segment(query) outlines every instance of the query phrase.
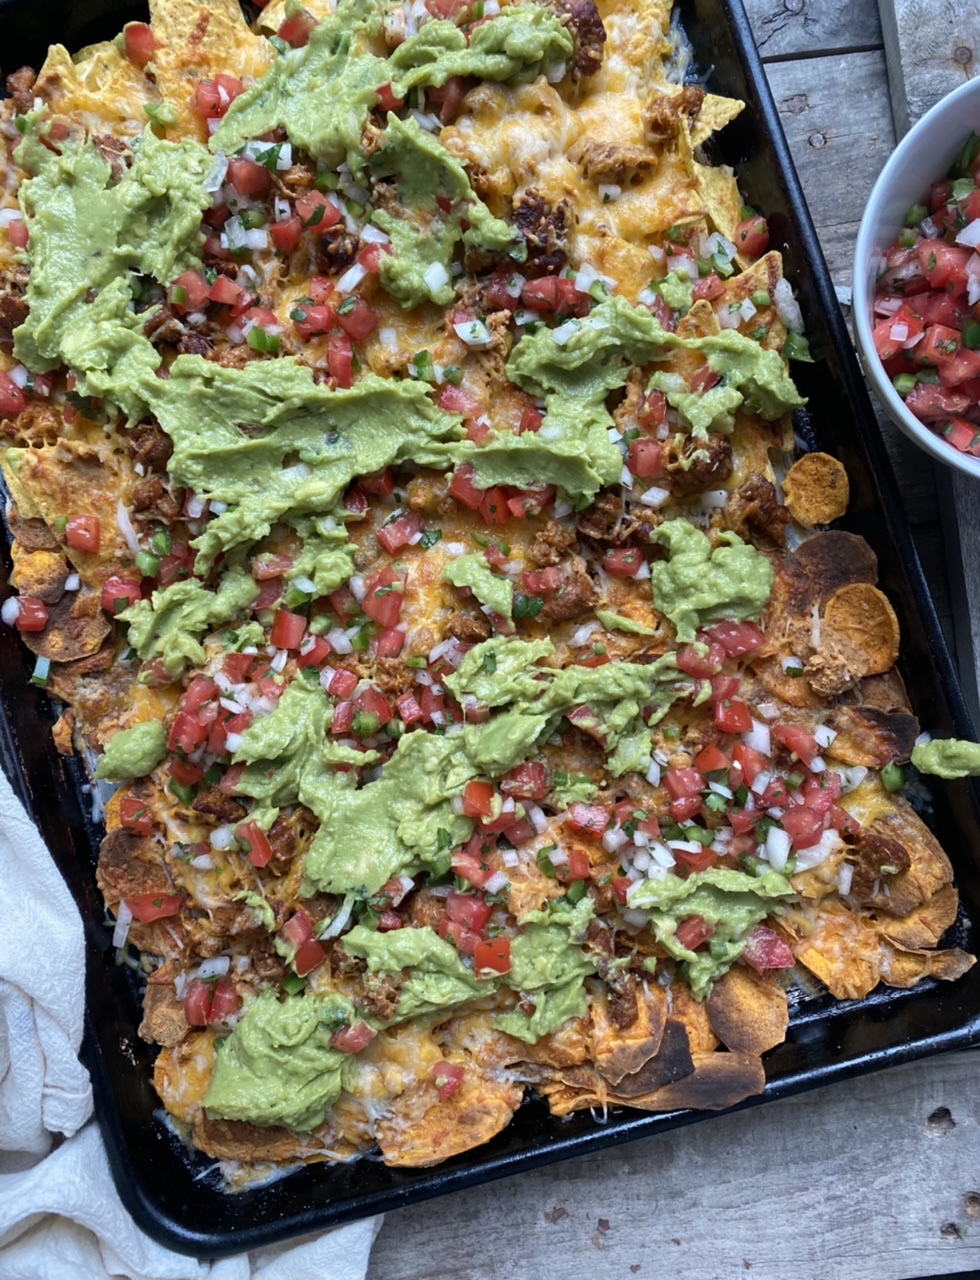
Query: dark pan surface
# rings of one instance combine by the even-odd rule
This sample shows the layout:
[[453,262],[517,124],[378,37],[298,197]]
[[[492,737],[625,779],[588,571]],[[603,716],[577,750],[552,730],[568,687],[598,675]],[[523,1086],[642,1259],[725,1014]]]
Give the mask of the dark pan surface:
[[[230,1254],[705,1118],[704,1112],[651,1116],[616,1108],[602,1124],[588,1112],[554,1120],[540,1101],[525,1104],[508,1129],[490,1143],[431,1170],[394,1170],[369,1157],[345,1166],[308,1168],[272,1184],[233,1196],[223,1193],[209,1159],[191,1153],[153,1116],[159,1105],[150,1083],[153,1051],[138,1038],[139,994],[128,968],[117,966],[93,872],[100,834],[91,821],[81,768],[57,755],[49,734],[54,715],[45,695],[29,685],[30,657],[12,631],[0,627],[0,748],[5,766],[33,814],[83,912],[88,953],[86,1062],[92,1074],[97,1108],[120,1195],[141,1228],[173,1249],[208,1258]],[[816,365],[794,365],[794,375],[811,402],[796,423],[802,437],[841,456],[851,476],[852,500],[846,526],[865,537],[878,555],[882,585],[893,601],[902,623],[901,669],[923,726],[936,735],[974,736],[969,717],[916,554],[875,421],[740,0],[682,0],[677,9],[707,89],[747,101],[747,109],[721,136],[717,158],[735,167],[746,200],[768,214],[773,246],[783,249],[789,277],[798,289]],[[747,1106],[942,1050],[980,1043],[980,965],[953,985],[924,981],[917,990],[878,992],[859,1004],[820,998],[798,1004],[786,1041],[766,1056],[768,1089]],[[25,61],[37,66],[50,39],[75,47],[114,34],[127,19],[146,17],[139,7],[110,0],[0,0],[0,55],[4,75]],[[971,782],[933,785],[923,811],[954,863],[963,909],[952,941],[976,952],[980,922],[980,790]]]

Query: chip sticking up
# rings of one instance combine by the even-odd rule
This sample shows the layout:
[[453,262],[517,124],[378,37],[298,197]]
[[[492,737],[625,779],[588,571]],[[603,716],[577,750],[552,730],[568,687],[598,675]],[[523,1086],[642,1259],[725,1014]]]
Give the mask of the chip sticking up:
[[849,502],[849,484],[847,474],[841,462],[832,456],[822,452],[812,452],[797,460],[789,470],[783,482],[784,501],[796,521],[807,528],[828,524],[844,515]]
[[867,674],[871,675],[886,672],[893,666],[898,656],[900,631],[895,613],[885,594],[869,583],[854,583],[840,589],[826,604],[823,621],[829,629],[846,637],[864,656],[868,665]]

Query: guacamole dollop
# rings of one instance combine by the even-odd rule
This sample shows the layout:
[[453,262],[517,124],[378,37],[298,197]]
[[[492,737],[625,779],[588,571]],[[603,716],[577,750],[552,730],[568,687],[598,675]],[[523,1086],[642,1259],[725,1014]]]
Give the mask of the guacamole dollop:
[[161,721],[147,721],[116,733],[109,741],[98,763],[95,776],[99,780],[119,781],[144,777],[164,758],[167,752],[165,728]]
[[492,993],[494,983],[477,979],[472,969],[467,968],[455,947],[429,927],[405,927],[385,933],[357,924],[343,939],[344,949],[349,955],[366,960],[370,973],[396,974],[407,971],[400,985],[396,1021],[443,1010]]
[[[714,867],[684,878],[669,872],[663,880],[645,880],[637,883],[628,892],[629,908],[649,911],[651,925],[657,940],[675,959],[684,962],[684,971],[696,999],[704,999],[713,984],[740,956],[754,927],[778,908],[781,899],[793,896],[794,891],[787,877],[771,869],[759,876],[728,868]],[[678,923],[692,916],[701,916],[715,931],[697,951],[689,951],[676,937]]]
[[931,774],[949,780],[980,775],[980,744],[964,740],[951,739],[933,739],[927,743],[917,744],[912,751],[911,762],[921,772]]
[[675,624],[678,640],[683,643],[694,641],[698,627],[722,620],[742,621],[760,616],[768,602],[775,576],[772,565],[764,555],[732,533],[719,533],[720,545],[712,549],[709,538],[686,519],[674,519],[661,525],[654,531],[654,539],[668,550],[669,559],[653,564],[651,574],[654,605]]
[[442,579],[455,586],[471,590],[478,600],[491,608],[498,614],[508,619],[512,617],[514,590],[512,582],[504,576],[493,573],[483,554],[466,554],[453,559],[442,571]]
[[340,994],[287,996],[280,1002],[275,991],[266,990],[251,1000],[230,1036],[216,1045],[215,1067],[203,1104],[211,1118],[246,1121],[261,1126],[279,1125],[305,1132],[318,1126],[342,1091],[345,1072],[351,1057],[330,1046],[331,1036],[356,1019],[351,1001]]

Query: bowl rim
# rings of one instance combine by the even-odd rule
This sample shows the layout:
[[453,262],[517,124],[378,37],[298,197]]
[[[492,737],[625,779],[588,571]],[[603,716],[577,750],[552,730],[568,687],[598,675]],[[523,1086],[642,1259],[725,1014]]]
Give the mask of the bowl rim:
[[874,183],[859,225],[852,266],[852,318],[855,338],[863,369],[879,400],[890,416],[907,436],[938,461],[980,480],[980,459],[958,451],[915,417],[905,406],[884,369],[873,343],[866,265],[874,249],[874,240],[881,206],[896,175],[904,169],[908,153],[940,117],[963,99],[974,95],[980,98],[980,75],[966,81],[936,102],[899,141]]

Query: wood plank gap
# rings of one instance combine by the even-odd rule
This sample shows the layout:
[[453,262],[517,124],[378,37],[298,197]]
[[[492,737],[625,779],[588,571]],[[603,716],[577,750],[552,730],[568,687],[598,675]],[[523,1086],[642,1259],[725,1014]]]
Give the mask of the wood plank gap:
[[[884,51],[884,43],[878,43],[856,46],[845,48],[807,49],[805,56],[806,60],[845,56],[853,54]],[[769,55],[760,52],[761,60],[766,65],[788,62],[798,63],[803,60],[800,54],[792,52],[780,53]]]

